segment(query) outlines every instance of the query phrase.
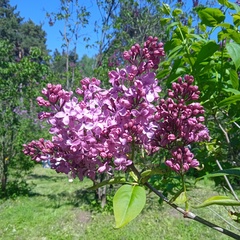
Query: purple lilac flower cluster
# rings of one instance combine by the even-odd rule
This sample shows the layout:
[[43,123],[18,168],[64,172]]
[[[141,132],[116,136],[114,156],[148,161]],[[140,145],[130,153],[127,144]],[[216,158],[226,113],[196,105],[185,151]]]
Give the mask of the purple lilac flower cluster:
[[41,93],[45,96],[36,98],[39,105],[48,108],[48,111],[39,113],[39,119],[46,120],[51,125],[50,132],[53,136],[51,141],[38,140],[24,146],[24,153],[37,161],[44,160],[51,155],[51,167],[58,172],[72,173],[73,177],[77,176],[82,180],[84,176],[94,179],[96,172],[106,172],[110,174],[112,169],[125,171],[132,163],[134,152],[141,146],[150,154],[157,151],[162,147],[171,150],[172,158],[165,163],[177,172],[187,171],[189,167],[196,167],[198,164],[197,160],[193,159],[193,155],[186,146],[190,143],[209,139],[208,131],[202,123],[205,119],[199,115],[204,114],[203,107],[197,103],[186,103],[198,99],[199,92],[196,86],[192,86],[193,78],[187,75],[183,82],[181,78],[178,83],[173,83],[173,90],[169,90],[169,99],[160,101],[159,96],[160,89],[155,73],[162,56],[164,56],[163,44],[159,42],[157,38],[149,37],[142,48],[137,43],[128,51],[124,52],[123,56],[130,63],[124,68],[109,72],[109,81],[113,86],[109,89],[101,89],[99,80],[94,78],[84,78],[81,82],[81,87],[76,90],[79,99],[71,92],[65,91],[60,84],[55,85],[49,84]]
[[161,99],[154,117],[157,127],[153,138],[152,139],[152,145],[156,146],[155,151],[162,147],[171,151],[172,158],[166,161],[167,165],[176,172],[183,173],[187,171],[192,167],[197,167],[199,163],[194,157],[187,146],[194,142],[209,141],[209,134],[208,130],[203,123],[205,120],[202,114],[204,114],[204,109],[199,103],[193,102],[198,99],[200,93],[197,86],[193,86],[192,84],[194,80],[192,76],[185,75],[184,79],[179,78],[177,83],[172,83],[172,90],[168,90],[168,99]]
[[48,154],[53,154],[54,150],[54,146],[52,142],[48,140],[45,140],[42,138],[36,141],[34,140],[26,145],[25,143],[24,146],[24,151],[23,149],[24,154],[28,155],[34,160],[38,162],[49,159],[48,158]]
[[[53,135],[51,149],[47,149],[40,145],[41,140],[32,142],[25,146],[24,153],[30,155],[33,159],[40,160],[44,160],[47,156],[47,152],[51,157],[51,167],[58,172],[68,173],[71,172],[74,177],[77,176],[82,180],[84,176],[94,179],[97,167],[99,167],[103,165],[102,161],[112,157],[112,155],[105,155],[106,151],[105,138],[101,135],[107,123],[105,113],[102,109],[104,102],[104,98],[108,91],[104,91],[99,87],[100,81],[94,78],[92,79],[86,78],[81,81],[82,88],[77,89],[77,94],[82,96],[82,100],[79,101],[77,97],[73,96],[72,92],[68,92],[62,89],[61,85],[56,85],[48,84],[47,88],[43,89],[42,93],[48,100],[44,100],[41,96],[37,100],[39,105],[50,108],[50,112],[43,112],[39,114],[39,119],[46,119],[51,126],[50,131],[49,132]],[[40,151],[42,155],[38,156]]]

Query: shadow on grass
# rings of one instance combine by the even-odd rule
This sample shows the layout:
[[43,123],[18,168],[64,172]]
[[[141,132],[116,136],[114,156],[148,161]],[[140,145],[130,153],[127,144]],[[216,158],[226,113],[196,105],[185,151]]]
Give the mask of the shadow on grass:
[[0,193],[0,199],[6,199],[10,198],[14,199],[19,196],[28,196],[31,190],[31,188],[28,183],[24,180],[13,180],[8,182],[6,188],[4,192],[2,190]]
[[90,209],[95,202],[95,192],[93,191],[89,191],[84,189],[80,189],[72,193],[65,191],[55,194],[49,194],[45,195],[50,201],[52,203],[51,205],[53,208],[57,208],[61,207],[65,205],[71,205],[74,207],[85,206],[85,208],[89,208],[87,207],[88,205]]
[[56,175],[54,176],[43,175],[35,174],[31,174],[28,176],[28,180],[34,180],[32,179],[36,180],[40,179],[38,180],[47,180],[56,181],[60,179],[66,178],[66,176],[58,175],[57,177]]
[[[61,186],[59,186],[60,190],[60,192],[55,192],[53,191],[46,193],[34,191],[34,187],[38,184],[34,182],[31,182],[29,186],[29,191],[27,195],[32,198],[36,197],[40,197],[47,198],[47,207],[54,208],[59,208],[63,206],[70,205],[74,207],[82,207],[89,210],[90,209],[99,205],[100,206],[101,205],[97,203],[96,196],[96,191],[92,190],[88,190],[83,186],[76,190],[71,192],[67,190],[63,190],[61,191]],[[41,181],[52,182],[58,182],[60,177],[61,178],[67,178],[64,176],[53,176],[53,177],[45,175],[39,175],[31,174],[29,180],[33,180],[37,179]],[[61,184],[60,181],[59,184]],[[47,184],[46,187],[48,187]]]

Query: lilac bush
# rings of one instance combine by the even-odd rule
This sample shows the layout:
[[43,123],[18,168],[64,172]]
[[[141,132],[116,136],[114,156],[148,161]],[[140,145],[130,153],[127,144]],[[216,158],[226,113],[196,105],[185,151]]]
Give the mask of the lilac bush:
[[[111,182],[109,181],[96,184],[96,174],[107,173],[115,183],[125,184],[118,189],[113,199],[113,206],[116,228],[123,227],[137,216],[142,210],[146,201],[145,186],[165,202],[188,218],[199,222],[218,231],[234,238],[240,236],[209,222],[190,212],[186,191],[184,176],[190,168],[198,168],[200,164],[191,151],[191,144],[198,142],[210,140],[209,133],[204,123],[204,108],[198,101],[200,93],[198,87],[193,85],[194,80],[193,76],[187,75],[172,83],[172,88],[168,90],[166,98],[160,98],[161,88],[155,73],[164,54],[163,43],[159,42],[157,38],[149,37],[142,48],[138,43],[132,46],[130,50],[123,53],[124,58],[128,63],[125,68],[109,71],[109,81],[112,86],[108,89],[101,88],[101,81],[95,78],[85,78],[80,81],[81,88],[77,88],[75,94],[71,91],[64,90],[60,84],[49,84],[42,91],[43,97],[37,97],[38,104],[47,110],[38,114],[39,119],[47,121],[50,126],[49,133],[53,135],[51,140],[40,139],[24,145],[24,153],[36,161],[44,161],[50,158],[51,168],[66,174],[70,173],[73,178],[78,177],[81,181],[86,176],[95,182],[95,189]],[[170,157],[164,162],[169,168],[182,177],[182,190],[173,197],[173,199],[180,197],[185,205],[185,211],[171,201],[148,182],[152,169],[139,172],[135,166],[137,153],[144,151],[150,156],[162,150],[167,150]],[[129,171],[133,179],[132,183],[114,178],[114,171]],[[240,204],[217,195],[212,201],[220,199],[224,205],[228,201],[235,205]]]
[[199,103],[195,102],[199,97],[199,93],[197,86],[192,85],[194,80],[192,76],[187,76],[178,79],[177,83],[172,83],[172,89],[168,91],[168,99],[159,99],[160,87],[155,73],[162,58],[165,54],[162,43],[155,37],[149,37],[142,48],[136,43],[130,50],[123,53],[124,58],[128,63],[127,67],[109,72],[109,81],[112,85],[110,89],[103,89],[100,85],[100,80],[93,78],[85,78],[80,81],[81,87],[76,90],[76,95],[71,92],[64,90],[60,84],[55,85],[49,84],[42,91],[43,97],[37,97],[38,104],[49,110],[39,113],[39,119],[47,121],[51,127],[49,131],[53,136],[51,141],[42,139],[24,145],[24,153],[36,161],[41,161],[51,157],[51,167],[58,172],[70,173],[81,180],[85,177],[94,180],[97,172],[112,174],[113,170],[126,171],[134,160],[135,152],[142,148],[150,155],[164,148],[168,150],[172,157],[166,161],[166,165],[178,173],[182,174],[199,165],[193,154],[188,147],[191,143],[209,140],[209,134],[207,129],[204,125],[203,108]]

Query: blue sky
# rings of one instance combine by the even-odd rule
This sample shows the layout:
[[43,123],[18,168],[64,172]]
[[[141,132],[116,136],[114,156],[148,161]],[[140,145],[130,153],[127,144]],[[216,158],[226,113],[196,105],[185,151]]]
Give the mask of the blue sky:
[[[24,22],[30,19],[36,24],[43,24],[42,28],[46,31],[47,35],[47,48],[53,52],[57,48],[60,52],[62,43],[63,45],[61,34],[60,36],[59,30],[63,31],[64,24],[60,22],[55,23],[51,28],[48,23],[49,19],[45,16],[47,12],[57,12],[60,7],[60,1],[58,0],[10,0],[11,6],[17,6],[17,10],[15,10],[20,12],[20,16],[24,18]],[[83,2],[86,6],[87,3],[87,10],[91,12],[91,16],[90,21],[88,27],[81,30],[80,34],[91,38],[91,42],[88,44],[93,44],[97,39],[96,33],[93,31],[94,27],[94,21],[100,21],[100,14],[97,7],[93,2],[96,2],[91,0],[87,0]],[[81,38],[78,42],[77,48],[80,59],[82,55],[86,54],[89,56],[94,56],[97,52],[97,48],[86,48],[86,43]]]
[[[19,11],[22,18],[23,16],[25,21],[30,19],[36,24],[42,24],[42,28],[46,31],[47,35],[47,48],[53,52],[56,48],[61,52],[61,46],[63,43],[62,38],[58,30],[63,31],[64,27],[63,22],[56,22],[51,28],[48,24],[49,20],[46,16],[46,12],[58,12],[60,5],[60,0],[10,0],[10,4],[13,6],[17,6],[17,11]],[[94,22],[96,21],[101,22],[101,19],[99,11],[96,5],[95,0],[80,0],[79,3],[83,1],[86,6],[88,11],[91,12],[91,16],[87,28],[81,29],[80,34],[85,37],[88,37],[92,40],[87,44],[94,44],[98,39],[96,34],[94,31]],[[85,54],[91,57],[97,54],[97,48],[86,48],[86,42],[80,39],[77,46],[77,51],[80,58]],[[228,15],[226,21],[229,21],[229,17]],[[216,32],[212,36],[215,38]],[[231,2],[235,2],[235,0],[230,0]]]

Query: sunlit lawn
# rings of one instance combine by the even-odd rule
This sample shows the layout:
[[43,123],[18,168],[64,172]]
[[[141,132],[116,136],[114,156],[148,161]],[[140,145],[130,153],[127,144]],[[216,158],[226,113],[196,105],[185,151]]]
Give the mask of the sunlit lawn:
[[[1,202],[0,209],[0,239],[8,240],[17,239],[17,240],[40,239],[44,240],[53,239],[59,240],[62,239],[118,239],[133,240],[163,239],[168,240],[181,239],[185,240],[212,239],[231,239],[192,220],[184,219],[176,210],[172,209],[165,204],[158,206],[157,199],[153,194],[148,195],[148,203],[142,214],[124,228],[117,230],[114,229],[114,218],[111,211],[103,211],[101,214],[95,206],[91,212],[91,203],[94,204],[94,193],[84,191],[89,186],[91,186],[91,182],[86,180],[82,183],[75,179],[73,183],[68,183],[68,178],[64,175],[56,173],[49,169],[44,169],[37,165],[32,174],[28,176],[28,183],[33,187],[30,196],[23,196]],[[206,186],[202,181],[196,190],[190,192],[191,200],[200,199],[204,199],[217,193],[213,191],[213,184],[209,183]],[[209,208],[197,210],[193,209],[194,212],[207,219],[223,227],[229,228],[225,222],[218,217]],[[221,214],[224,218],[237,226],[234,222],[231,221],[226,210],[222,207],[211,207],[217,212]],[[232,228],[230,229],[240,234]]]

